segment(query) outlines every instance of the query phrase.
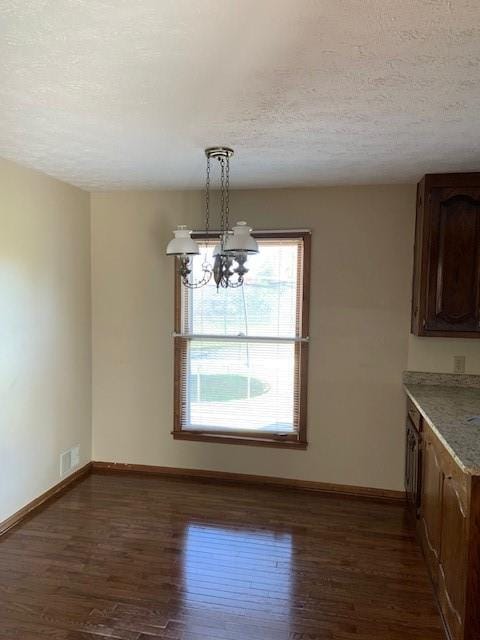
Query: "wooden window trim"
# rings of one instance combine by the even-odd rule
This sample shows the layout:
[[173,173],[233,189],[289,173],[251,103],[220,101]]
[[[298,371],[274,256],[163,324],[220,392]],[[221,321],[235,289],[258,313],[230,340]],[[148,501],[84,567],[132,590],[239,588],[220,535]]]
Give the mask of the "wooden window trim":
[[[181,372],[181,363],[186,345],[186,339],[176,336],[174,340],[174,422],[172,434],[173,438],[178,440],[217,443],[297,449],[304,450],[308,447],[307,434],[308,374],[308,342],[297,342],[296,346],[298,362],[298,372],[300,389],[299,410],[299,426],[297,434],[284,436],[273,436],[269,434],[252,432],[247,436],[217,431],[199,431],[182,429],[181,418],[181,386],[180,382]],[[303,243],[302,304],[301,329],[301,335],[306,338],[309,334],[310,292],[311,263],[311,233],[307,231],[289,231],[269,232],[255,231],[252,235],[257,238],[280,239],[302,239]],[[182,286],[178,271],[178,259],[175,259],[174,279],[175,283],[174,296],[174,329],[177,334],[181,333],[181,312]],[[218,237],[218,233],[213,232],[208,236],[200,232],[196,232],[191,235],[198,240]]]

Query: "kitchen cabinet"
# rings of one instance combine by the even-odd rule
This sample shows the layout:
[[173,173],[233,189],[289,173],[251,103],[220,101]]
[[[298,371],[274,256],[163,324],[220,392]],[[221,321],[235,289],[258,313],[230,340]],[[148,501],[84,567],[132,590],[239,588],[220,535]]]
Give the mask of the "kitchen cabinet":
[[423,477],[418,532],[447,631],[451,640],[480,640],[480,478],[463,472],[428,424],[425,424],[422,472]]
[[438,591],[441,609],[448,628],[454,638],[462,637],[462,631],[465,607],[467,558],[465,542],[468,538],[468,507],[464,504],[461,496],[462,490],[462,480],[458,480],[450,475],[444,477],[442,498],[441,539],[441,546],[439,562],[439,587]]
[[434,585],[438,586],[438,569],[440,553],[441,533],[443,474],[440,463],[440,455],[435,440],[431,437],[431,433],[427,430],[425,436],[425,442],[423,460],[423,471],[420,516],[420,532],[423,542],[424,553],[431,570],[431,575]]
[[417,196],[411,329],[415,335],[444,337],[480,337],[480,173],[461,174],[427,174],[417,186]]
[[407,406],[406,437],[405,479],[405,490],[408,504],[416,518],[420,505],[421,472],[422,466],[422,442],[421,438],[422,422],[419,413],[410,402]]

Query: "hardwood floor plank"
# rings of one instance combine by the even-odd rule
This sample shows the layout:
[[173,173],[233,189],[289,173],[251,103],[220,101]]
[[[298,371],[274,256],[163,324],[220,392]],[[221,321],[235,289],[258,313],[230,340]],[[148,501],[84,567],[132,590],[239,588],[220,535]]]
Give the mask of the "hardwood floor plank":
[[150,476],[93,474],[0,539],[0,639],[5,640],[106,640],[443,640],[442,627],[420,551],[403,504],[258,487],[203,483],[190,480]]

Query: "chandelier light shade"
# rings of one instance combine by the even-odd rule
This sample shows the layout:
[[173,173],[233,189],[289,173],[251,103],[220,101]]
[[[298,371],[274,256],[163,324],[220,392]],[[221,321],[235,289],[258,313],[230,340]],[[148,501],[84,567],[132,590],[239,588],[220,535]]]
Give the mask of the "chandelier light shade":
[[[230,207],[229,203],[230,159],[234,152],[230,147],[210,147],[205,150],[207,159],[205,193],[205,238],[220,239],[213,251],[213,265],[209,262],[206,252],[201,267],[201,275],[198,280],[193,280],[192,273],[192,257],[200,253],[200,247],[191,236],[192,231],[187,229],[185,225],[179,225],[174,232],[174,237],[167,245],[166,254],[177,257],[179,266],[179,272],[183,285],[190,288],[198,288],[208,284],[213,275],[217,288],[238,287],[242,286],[244,282],[244,277],[248,270],[245,265],[248,255],[258,253],[258,245],[255,239],[251,234],[252,230],[245,221],[239,221],[231,230],[229,221]],[[219,232],[210,232],[210,183],[211,159],[218,160],[220,167],[220,227]]]
[[240,221],[232,228],[232,234],[227,236],[224,248],[225,253],[229,254],[242,252],[249,254],[254,254],[259,252],[257,241],[251,236],[252,229],[248,227],[247,223],[244,221]]
[[166,250],[167,255],[181,256],[182,255],[196,255],[200,253],[199,245],[191,238],[192,231],[187,229],[185,225],[179,225],[175,231],[174,229],[174,237],[168,244]]

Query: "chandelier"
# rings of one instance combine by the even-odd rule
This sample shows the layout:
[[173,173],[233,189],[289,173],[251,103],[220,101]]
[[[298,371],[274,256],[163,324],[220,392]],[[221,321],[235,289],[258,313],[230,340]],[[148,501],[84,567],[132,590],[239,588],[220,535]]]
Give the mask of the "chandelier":
[[[251,234],[252,229],[243,221],[238,222],[230,229],[229,214],[229,205],[230,157],[234,154],[233,149],[224,146],[205,148],[206,162],[205,205],[205,250],[201,267],[201,274],[197,280],[192,279],[193,263],[193,256],[200,254],[200,246],[191,236],[192,231],[184,225],[179,225],[174,232],[174,237],[167,245],[166,254],[176,256],[179,264],[178,270],[183,285],[189,288],[197,288],[207,285],[213,276],[217,288],[238,287],[243,285],[245,274],[249,271],[246,267],[247,255],[258,253],[258,244]],[[217,160],[220,168],[220,231],[212,233],[210,229],[210,183],[211,159]],[[206,247],[211,236],[215,237],[219,236],[219,241],[213,249],[213,264],[209,261]]]

